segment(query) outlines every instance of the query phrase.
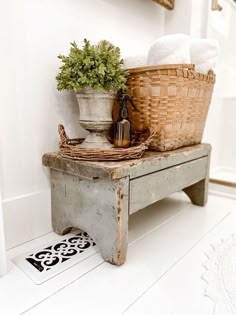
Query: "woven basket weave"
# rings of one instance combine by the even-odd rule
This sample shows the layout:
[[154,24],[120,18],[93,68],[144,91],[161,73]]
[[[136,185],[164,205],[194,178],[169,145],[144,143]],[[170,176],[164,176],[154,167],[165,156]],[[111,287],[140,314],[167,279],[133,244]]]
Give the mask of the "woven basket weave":
[[214,85],[215,77],[213,71],[209,71],[207,75],[197,73],[194,69],[194,65],[184,65],[169,65],[144,67],[129,69],[129,75],[127,83],[128,87],[127,93],[133,97],[139,112],[129,110],[129,116],[133,130],[141,130],[147,128],[153,128],[157,130],[156,135],[151,143],[150,148],[159,151],[166,151],[175,149],[179,147],[196,144],[201,142]]
[[[139,137],[136,135],[132,142],[135,142],[128,148],[109,148],[105,149],[91,148],[80,148],[79,145],[84,139],[69,139],[66,133],[64,126],[60,124],[58,127],[58,131],[60,136],[60,140],[59,144],[61,156],[77,160],[103,161],[113,161],[134,159],[138,159],[142,157],[144,153],[148,148],[149,144],[151,140],[155,135],[155,130],[145,130],[145,133]],[[144,142],[139,143],[143,135],[146,139],[142,141]],[[139,144],[136,144],[136,139]]]

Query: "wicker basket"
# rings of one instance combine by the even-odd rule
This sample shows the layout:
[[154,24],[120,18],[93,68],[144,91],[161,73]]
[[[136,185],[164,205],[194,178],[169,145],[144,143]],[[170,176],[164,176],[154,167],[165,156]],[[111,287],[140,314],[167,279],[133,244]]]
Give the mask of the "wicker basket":
[[206,119],[210,103],[215,80],[214,72],[209,70],[208,75],[197,73],[194,69],[194,65],[184,65],[169,65],[144,67],[129,69],[129,75],[127,83],[128,87],[127,93],[133,97],[139,112],[129,110],[129,115],[133,130],[141,130],[145,128],[155,128],[157,133],[150,145],[151,149],[159,151],[166,151],[175,149],[179,147],[196,144],[201,142]]
[[[103,149],[93,148],[80,148],[78,145],[85,139],[69,139],[66,133],[64,126],[60,124],[58,127],[58,130],[60,137],[59,147],[61,156],[68,158],[77,160],[100,161],[115,161],[122,160],[137,159],[141,158],[146,150],[147,150],[152,139],[155,135],[156,131],[148,129],[142,134],[136,135],[132,142],[132,145],[128,148],[107,148]],[[142,136],[146,139],[142,141]]]

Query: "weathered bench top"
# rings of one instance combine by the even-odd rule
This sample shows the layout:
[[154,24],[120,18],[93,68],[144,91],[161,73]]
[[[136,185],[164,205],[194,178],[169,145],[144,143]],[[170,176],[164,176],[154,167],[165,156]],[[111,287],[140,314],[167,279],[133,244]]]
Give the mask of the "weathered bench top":
[[198,145],[190,146],[171,151],[163,152],[146,151],[144,156],[140,159],[112,162],[108,161],[100,162],[86,161],[74,160],[62,157],[59,152],[51,153],[47,153],[43,155],[43,165],[51,168],[69,173],[80,177],[89,179],[104,178],[118,179],[124,177],[129,176],[130,178],[134,178],[180,164],[206,156],[208,156],[211,150],[211,144],[200,144]]

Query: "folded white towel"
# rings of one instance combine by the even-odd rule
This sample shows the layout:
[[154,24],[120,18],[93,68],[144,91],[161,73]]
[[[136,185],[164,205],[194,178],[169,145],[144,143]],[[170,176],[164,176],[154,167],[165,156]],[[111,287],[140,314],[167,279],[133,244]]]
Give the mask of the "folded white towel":
[[138,55],[136,56],[131,56],[124,58],[124,68],[128,69],[129,68],[133,68],[145,66],[147,65],[147,56],[145,55]]
[[164,36],[158,39],[154,42],[150,48],[148,53],[147,64],[150,65],[173,64],[190,64],[190,45],[189,43],[190,39],[188,35],[182,34],[174,34],[170,35]]
[[217,63],[217,59],[211,59],[204,63],[200,64],[196,64],[195,69],[196,71],[204,74],[208,74],[208,71],[211,70],[215,70],[216,65]]
[[213,39],[191,39],[190,44],[190,53],[191,63],[192,63],[196,65],[196,70],[199,72],[206,74],[210,69],[214,70],[216,66],[219,48],[218,41]]

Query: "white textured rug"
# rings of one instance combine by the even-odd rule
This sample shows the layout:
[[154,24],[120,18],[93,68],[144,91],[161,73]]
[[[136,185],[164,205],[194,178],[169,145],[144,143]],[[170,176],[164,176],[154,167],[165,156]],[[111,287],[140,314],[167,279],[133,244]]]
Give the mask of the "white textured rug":
[[46,281],[55,276],[74,265],[82,261],[88,257],[95,254],[98,250],[97,246],[87,233],[79,230],[74,230],[74,231],[64,236],[60,237],[56,240],[44,245],[39,248],[30,251],[13,258],[12,261],[28,276],[37,284],[40,284]]
[[231,235],[229,238],[223,239],[217,244],[211,245],[211,249],[206,253],[207,260],[204,264],[206,271],[203,276],[203,279],[207,282],[206,295],[212,299],[215,304],[214,311],[214,315],[236,315],[236,235]]

